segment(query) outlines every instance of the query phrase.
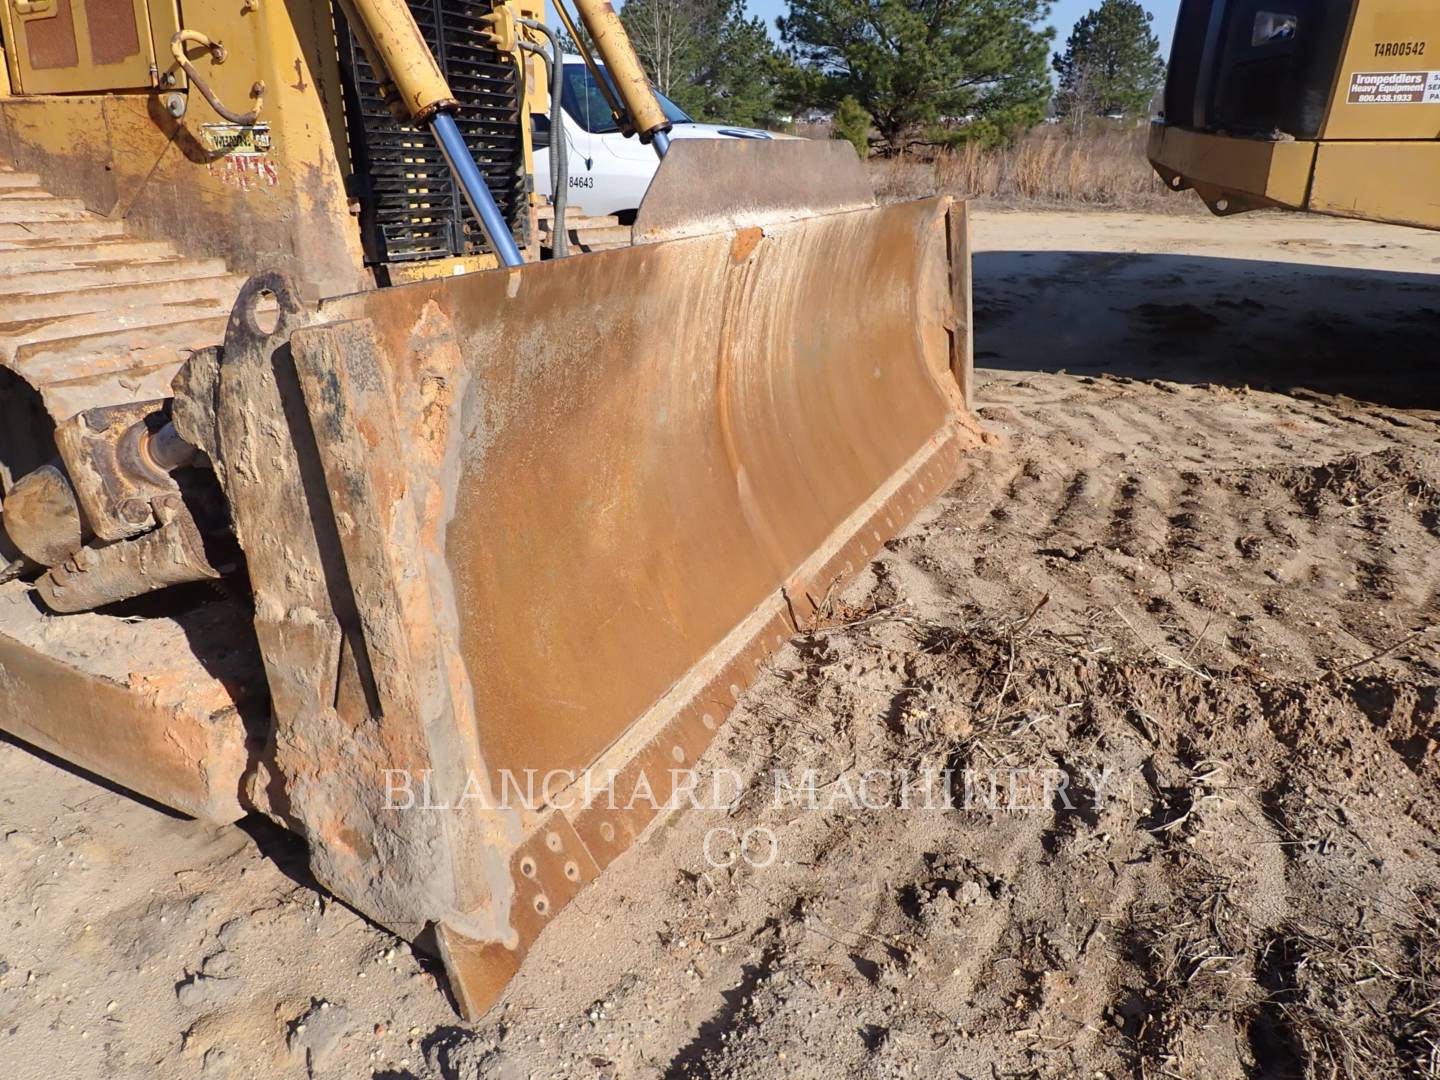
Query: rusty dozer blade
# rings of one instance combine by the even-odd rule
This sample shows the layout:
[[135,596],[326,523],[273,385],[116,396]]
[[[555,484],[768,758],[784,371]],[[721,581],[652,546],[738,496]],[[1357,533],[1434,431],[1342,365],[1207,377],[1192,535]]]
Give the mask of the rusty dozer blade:
[[[344,296],[307,312],[278,275],[247,284],[227,331],[210,446],[247,559],[276,729],[266,768],[274,812],[309,839],[316,876],[350,904],[405,934],[434,928],[462,1012],[475,1017],[493,1002],[540,931],[584,884],[622,853],[664,806],[770,652],[823,616],[836,590],[954,478],[961,454],[981,441],[965,403],[971,361],[965,207],[944,198],[875,208],[851,153],[835,199],[779,206],[744,178],[771,184],[776,160],[800,176],[846,167],[830,144],[738,143],[721,176],[711,147],[676,141],[635,228],[649,241],[615,251]],[[262,332],[251,309],[265,291],[279,298],[279,324]],[[671,197],[688,183],[694,208],[688,222]]]

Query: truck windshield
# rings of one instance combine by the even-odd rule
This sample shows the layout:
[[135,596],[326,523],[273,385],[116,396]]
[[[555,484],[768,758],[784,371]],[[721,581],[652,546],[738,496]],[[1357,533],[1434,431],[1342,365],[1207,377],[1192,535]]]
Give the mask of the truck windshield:
[[[618,129],[605,98],[589,69],[584,63],[566,63],[564,69],[564,84],[562,103],[566,113],[587,132],[598,134],[614,132]],[[654,91],[665,117],[672,123],[692,123],[692,118],[662,94]],[[613,92],[613,82],[606,71],[604,75]]]

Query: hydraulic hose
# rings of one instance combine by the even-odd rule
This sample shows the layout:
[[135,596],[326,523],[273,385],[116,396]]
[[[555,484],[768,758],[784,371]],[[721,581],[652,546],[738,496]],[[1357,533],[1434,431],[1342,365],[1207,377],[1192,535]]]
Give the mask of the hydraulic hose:
[[223,63],[226,58],[226,50],[220,43],[211,41],[205,34],[191,30],[182,30],[173,35],[171,42],[172,55],[189,80],[201,93],[217,114],[232,124],[247,126],[255,124],[263,104],[265,83],[256,81],[252,87],[251,94],[255,105],[249,112],[239,113],[225,106],[190,62],[186,54],[186,46],[192,44],[208,49],[215,64]]
[[568,144],[564,129],[562,100],[563,94],[563,59],[557,37],[549,27],[536,20],[521,18],[519,23],[544,35],[550,43],[550,52],[528,42],[520,41],[521,46],[541,56],[545,61],[551,80],[550,139],[550,167],[553,216],[552,225],[552,257],[558,258],[568,256],[568,238],[565,226],[565,213],[568,200]]

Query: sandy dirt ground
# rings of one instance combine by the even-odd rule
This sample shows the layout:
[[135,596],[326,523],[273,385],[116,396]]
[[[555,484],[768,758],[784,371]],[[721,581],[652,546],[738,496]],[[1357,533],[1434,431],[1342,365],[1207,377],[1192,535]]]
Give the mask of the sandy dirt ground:
[[[533,1076],[1342,1077],[1440,1076],[1440,453],[1440,235],[1309,217],[1189,218],[980,212],[975,223],[978,407],[998,442],[835,603],[832,624],[794,641],[769,665],[704,759],[702,776],[739,777],[738,804],[669,816],[556,919],[495,1011],[473,1027],[457,1020],[433,963],[314,889],[295,841],[260,822],[220,830],[185,821],[0,742],[0,1074],[8,1078],[359,1077],[381,1080]],[[897,778],[948,777],[951,788],[896,790]],[[729,861],[747,833],[752,857]]]

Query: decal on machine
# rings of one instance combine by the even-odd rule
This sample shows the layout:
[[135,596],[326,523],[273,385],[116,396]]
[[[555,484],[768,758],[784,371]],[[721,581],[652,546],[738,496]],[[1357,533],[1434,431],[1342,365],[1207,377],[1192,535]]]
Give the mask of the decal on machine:
[[244,191],[257,187],[274,187],[278,181],[278,171],[269,153],[273,145],[269,124],[242,125],[213,123],[200,125],[200,140],[206,151],[217,156],[207,163],[207,170],[228,186]]
[[1374,48],[1374,56],[1379,57],[1423,56],[1427,46],[1427,42],[1423,40],[1409,40],[1405,41],[1392,41],[1376,42]]
[[1440,71],[1419,71],[1391,72],[1355,72],[1350,77],[1347,101],[1351,104],[1415,104],[1440,103]]
[[210,153],[243,156],[256,156],[268,154],[272,145],[269,124],[240,125],[233,124],[207,123],[200,126],[202,146]]

